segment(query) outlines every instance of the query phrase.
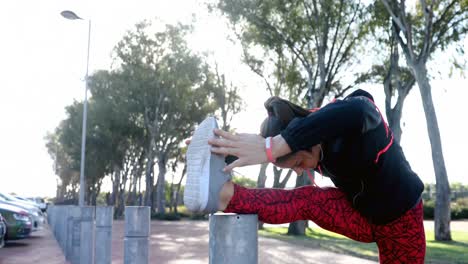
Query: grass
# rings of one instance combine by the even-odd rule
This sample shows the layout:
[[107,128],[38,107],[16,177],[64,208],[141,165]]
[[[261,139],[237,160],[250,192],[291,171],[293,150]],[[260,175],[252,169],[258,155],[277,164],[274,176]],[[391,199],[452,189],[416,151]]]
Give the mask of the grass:
[[[288,232],[286,227],[276,227],[272,228],[267,228],[260,230],[260,234],[269,237],[285,240],[292,242],[296,241],[300,241],[304,243],[308,243],[312,246],[319,247],[339,253],[347,254],[363,258],[374,260],[378,261],[378,251],[375,243],[360,243],[338,234],[324,230],[320,228],[306,229],[306,236],[298,237],[284,235]],[[468,232],[460,231],[452,231],[452,237],[453,241],[447,242],[440,242],[434,241],[434,231],[426,231],[426,238],[427,246],[425,263],[463,263],[468,264]]]
[[448,242],[439,242],[434,240],[434,231],[426,231],[427,252],[426,257],[430,263],[468,263],[468,231],[452,231],[452,241]]

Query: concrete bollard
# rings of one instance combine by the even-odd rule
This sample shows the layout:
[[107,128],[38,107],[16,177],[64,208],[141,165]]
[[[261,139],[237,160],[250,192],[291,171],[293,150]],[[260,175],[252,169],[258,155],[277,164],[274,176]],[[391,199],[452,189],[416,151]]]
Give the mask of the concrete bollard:
[[48,205],[47,208],[46,212],[47,216],[47,223],[50,227],[51,226],[52,216],[51,212],[53,211],[53,205]]
[[73,264],[79,264],[80,262],[81,246],[81,209],[79,206],[75,206],[72,210],[72,223],[70,253],[70,262]]
[[47,210],[48,210],[49,219],[48,224],[51,231],[55,238],[56,238],[55,229],[55,214],[56,206],[49,206]]
[[52,231],[57,242],[58,242],[57,233],[57,212],[59,207],[58,206],[54,206],[51,219],[52,227]]
[[65,217],[66,211],[66,206],[60,206],[59,209],[58,216],[58,220],[57,233],[58,231],[57,239],[62,252],[64,252],[64,247],[66,231],[66,215]]
[[104,264],[111,264],[111,250],[112,234],[113,212],[113,206],[100,206],[96,208],[96,219],[95,242],[95,263]]
[[145,264],[149,262],[149,246],[150,224],[150,208],[145,206],[125,206],[125,227],[124,250],[124,264]]
[[68,234],[69,236],[68,229],[68,216],[69,212],[72,207],[67,205],[62,207],[61,221],[61,237],[62,235],[61,242],[61,246],[63,254],[66,255],[67,253],[67,248]]
[[94,260],[93,256],[94,254],[94,225],[95,207],[91,206],[84,206],[80,208],[81,210],[81,219],[80,242],[80,264],[92,264]]
[[81,210],[79,206],[71,206],[69,209],[67,221],[67,232],[68,232],[65,255],[66,259],[72,264],[79,263],[80,245],[80,240],[81,220],[80,222],[81,214]]
[[56,209],[55,215],[54,226],[54,233],[56,240],[60,247],[60,236],[59,238],[60,233],[59,232],[60,220],[61,206],[57,206]]
[[65,255],[64,253],[66,260],[70,261],[71,253],[72,236],[73,232],[73,227],[72,218],[73,208],[77,207],[75,206],[70,206],[68,209],[68,213],[66,222],[67,238],[66,242],[65,243],[65,251],[64,249]]
[[55,206],[51,205],[49,205],[47,209],[48,222],[46,223],[48,224],[51,231],[54,235],[55,237],[54,228],[54,210]]
[[258,215],[244,215],[219,213],[210,215],[209,220],[209,264],[226,264],[235,263],[254,264],[258,263],[258,234],[257,230],[258,224]]
[[64,225],[65,219],[64,214],[65,210],[64,205],[60,205],[57,212],[57,240],[60,247],[63,253],[63,248],[64,230]]

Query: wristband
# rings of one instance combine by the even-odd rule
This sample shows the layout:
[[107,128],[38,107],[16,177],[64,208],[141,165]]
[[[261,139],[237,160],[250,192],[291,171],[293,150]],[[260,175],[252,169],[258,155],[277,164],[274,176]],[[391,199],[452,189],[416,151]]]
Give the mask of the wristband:
[[275,160],[277,159],[273,158],[272,151],[272,139],[271,137],[267,137],[266,139],[265,137],[265,149],[268,161],[272,163],[274,163],[277,161]]

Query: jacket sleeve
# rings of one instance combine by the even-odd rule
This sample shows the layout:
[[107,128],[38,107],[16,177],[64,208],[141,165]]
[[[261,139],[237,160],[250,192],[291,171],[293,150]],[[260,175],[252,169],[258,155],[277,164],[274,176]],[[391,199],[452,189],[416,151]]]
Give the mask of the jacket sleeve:
[[323,141],[327,141],[339,137],[362,133],[375,128],[382,122],[381,116],[375,105],[367,98],[361,96],[347,98],[342,101],[338,101],[329,104],[317,111],[303,118],[297,118],[291,121],[281,134],[293,152],[310,149],[313,146]]

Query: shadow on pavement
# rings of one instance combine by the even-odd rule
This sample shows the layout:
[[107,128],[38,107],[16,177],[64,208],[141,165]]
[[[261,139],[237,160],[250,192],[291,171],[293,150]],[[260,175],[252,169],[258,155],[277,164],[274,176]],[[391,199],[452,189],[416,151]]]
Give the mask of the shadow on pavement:
[[28,245],[27,243],[15,241],[6,241],[5,248],[10,248],[23,247],[27,247]]

